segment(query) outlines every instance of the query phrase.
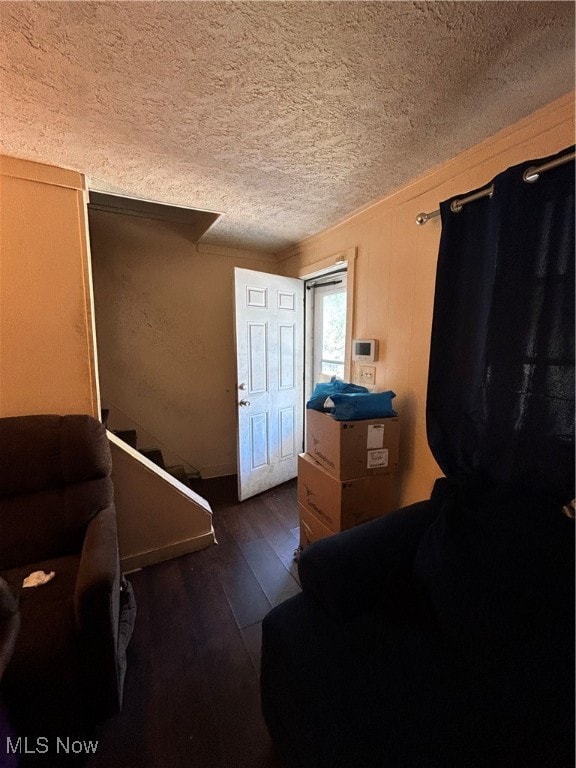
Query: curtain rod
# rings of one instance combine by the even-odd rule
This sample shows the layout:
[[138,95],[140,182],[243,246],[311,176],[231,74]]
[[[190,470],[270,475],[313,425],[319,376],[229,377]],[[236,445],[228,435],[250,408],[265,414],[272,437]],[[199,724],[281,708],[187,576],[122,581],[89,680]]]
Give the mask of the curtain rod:
[[[526,169],[523,174],[523,180],[528,183],[533,183],[539,179],[540,174],[569,162],[576,158],[576,152],[572,152],[567,154],[539,166],[532,166]],[[490,186],[477,192],[462,198],[453,200],[450,206],[451,211],[455,213],[460,212],[467,203],[486,197],[492,197],[494,192],[494,185]],[[416,222],[419,225],[424,225],[428,221],[440,215],[440,209],[430,212],[422,212],[417,215]]]

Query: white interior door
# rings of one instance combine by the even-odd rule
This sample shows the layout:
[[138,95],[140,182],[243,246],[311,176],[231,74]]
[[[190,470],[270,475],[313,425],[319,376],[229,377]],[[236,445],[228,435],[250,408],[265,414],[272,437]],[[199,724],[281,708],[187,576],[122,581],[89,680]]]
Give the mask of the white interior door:
[[297,279],[235,268],[235,318],[236,330],[238,426],[238,499],[243,500],[295,477],[297,473],[297,457],[303,446],[303,327],[304,321],[303,282]]

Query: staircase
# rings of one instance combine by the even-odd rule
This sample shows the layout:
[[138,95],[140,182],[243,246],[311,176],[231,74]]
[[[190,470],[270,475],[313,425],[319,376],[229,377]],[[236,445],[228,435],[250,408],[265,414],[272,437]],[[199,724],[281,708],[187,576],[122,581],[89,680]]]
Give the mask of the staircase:
[[[171,475],[180,482],[188,487],[193,488],[192,481],[200,479],[200,474],[197,470],[193,473],[188,472],[183,465],[178,464],[166,466],[162,452],[160,448],[156,447],[139,448],[138,443],[137,429],[117,430],[109,430],[121,440],[129,445],[151,461]],[[108,428],[107,424],[109,415],[109,409],[102,409],[101,413],[103,425]]]

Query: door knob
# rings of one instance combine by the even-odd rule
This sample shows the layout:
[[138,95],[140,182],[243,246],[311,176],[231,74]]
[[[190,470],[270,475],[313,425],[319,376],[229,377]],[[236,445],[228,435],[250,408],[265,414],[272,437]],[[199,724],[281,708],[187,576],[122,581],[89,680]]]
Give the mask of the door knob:
[[243,399],[242,398],[239,402],[239,405],[242,406],[248,406],[250,405],[250,401]]
[[246,385],[245,383],[241,383],[238,385],[238,389],[240,390],[244,390],[246,389]]

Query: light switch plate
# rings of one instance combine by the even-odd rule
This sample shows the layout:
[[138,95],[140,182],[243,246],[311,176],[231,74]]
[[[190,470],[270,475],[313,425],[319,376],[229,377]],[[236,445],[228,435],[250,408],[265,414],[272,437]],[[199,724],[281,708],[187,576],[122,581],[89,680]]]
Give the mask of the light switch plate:
[[359,366],[359,383],[364,386],[369,387],[375,386],[375,382],[376,368],[372,366]]

